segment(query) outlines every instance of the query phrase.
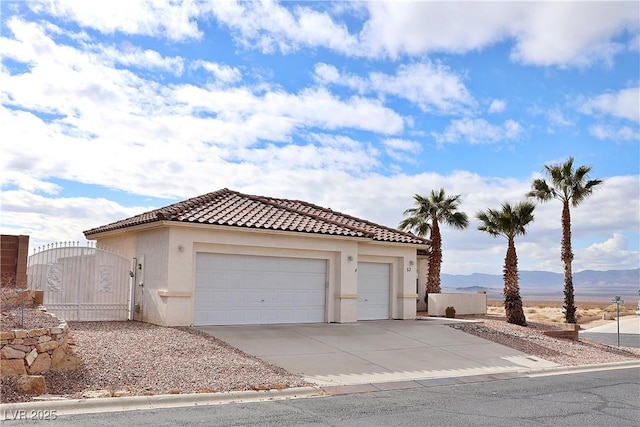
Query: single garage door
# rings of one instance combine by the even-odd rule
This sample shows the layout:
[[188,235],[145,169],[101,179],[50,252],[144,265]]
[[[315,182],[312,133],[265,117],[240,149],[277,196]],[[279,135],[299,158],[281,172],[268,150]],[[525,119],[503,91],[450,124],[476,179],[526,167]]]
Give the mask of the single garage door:
[[389,303],[390,299],[390,264],[378,263],[358,262],[358,285],[357,320],[365,320],[390,319]]
[[196,253],[196,281],[194,325],[228,325],[251,324],[303,323],[325,322],[325,300],[326,260],[294,258]]

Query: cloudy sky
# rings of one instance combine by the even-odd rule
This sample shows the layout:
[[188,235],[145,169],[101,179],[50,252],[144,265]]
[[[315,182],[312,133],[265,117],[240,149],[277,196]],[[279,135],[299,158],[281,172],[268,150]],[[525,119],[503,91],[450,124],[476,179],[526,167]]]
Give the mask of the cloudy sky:
[[[394,227],[413,202],[413,195],[444,187],[447,193],[462,195],[462,209],[473,219],[467,231],[443,229],[444,273],[500,273],[507,242],[477,232],[476,211],[521,200],[545,166],[574,156],[577,164],[593,165],[592,178],[604,178],[604,184],[587,202],[573,210],[574,271],[639,268],[640,184],[640,4],[636,2],[328,2],[253,2],[181,0],[71,1],[1,1],[0,6],[0,128],[1,233],[30,235],[31,247],[52,242],[84,239],[81,231],[224,187],[252,194],[300,199]],[[530,232],[516,241],[521,269],[559,271],[560,202],[538,205]]]

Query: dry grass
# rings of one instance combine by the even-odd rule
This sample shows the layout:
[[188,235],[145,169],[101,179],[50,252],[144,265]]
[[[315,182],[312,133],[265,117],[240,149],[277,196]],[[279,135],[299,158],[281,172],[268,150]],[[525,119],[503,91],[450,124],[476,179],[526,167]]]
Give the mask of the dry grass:
[[[563,302],[555,301],[523,301],[523,310],[528,321],[548,323],[564,323]],[[611,304],[598,302],[580,302],[576,304],[576,316],[578,324],[584,324],[602,320],[605,315],[615,316],[616,312],[616,308],[615,304]],[[501,316],[505,315],[504,307],[502,301],[493,300],[487,302],[487,314],[492,315]],[[635,314],[636,307],[630,304],[620,305],[620,316],[632,315]]]

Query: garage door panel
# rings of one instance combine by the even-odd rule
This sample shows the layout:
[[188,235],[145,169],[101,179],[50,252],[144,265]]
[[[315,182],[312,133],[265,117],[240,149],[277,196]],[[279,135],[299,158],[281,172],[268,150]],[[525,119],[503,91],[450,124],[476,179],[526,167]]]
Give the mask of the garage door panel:
[[308,323],[325,322],[325,300],[326,264],[325,260],[198,253],[196,257],[196,297],[194,315],[194,325],[232,324]]
[[390,277],[390,264],[386,263],[380,263],[358,262],[358,285],[357,320],[373,320],[386,319],[390,318],[390,286],[391,282]]

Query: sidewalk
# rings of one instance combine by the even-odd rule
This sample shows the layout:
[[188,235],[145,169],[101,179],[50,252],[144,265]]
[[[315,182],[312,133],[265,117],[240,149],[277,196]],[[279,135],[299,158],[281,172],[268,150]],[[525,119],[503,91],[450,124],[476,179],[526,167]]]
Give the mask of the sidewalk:
[[[579,332],[579,337],[589,340],[594,341],[613,346],[617,346],[619,340],[620,346],[629,347],[640,348],[640,316],[627,316],[619,318],[619,325],[617,320],[613,320],[606,324]],[[618,336],[618,327],[619,329],[619,337]]]

